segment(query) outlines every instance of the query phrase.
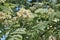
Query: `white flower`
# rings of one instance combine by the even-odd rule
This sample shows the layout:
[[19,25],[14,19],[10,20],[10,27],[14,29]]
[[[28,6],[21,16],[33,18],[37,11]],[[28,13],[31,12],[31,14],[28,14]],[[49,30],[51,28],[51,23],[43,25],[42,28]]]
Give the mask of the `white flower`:
[[50,35],[48,40],[56,40],[56,38],[55,37],[51,35],[51,37]]
[[2,32],[0,29],[0,34]]
[[60,20],[56,18],[52,21],[57,22]]
[[25,37],[28,39],[30,37]]

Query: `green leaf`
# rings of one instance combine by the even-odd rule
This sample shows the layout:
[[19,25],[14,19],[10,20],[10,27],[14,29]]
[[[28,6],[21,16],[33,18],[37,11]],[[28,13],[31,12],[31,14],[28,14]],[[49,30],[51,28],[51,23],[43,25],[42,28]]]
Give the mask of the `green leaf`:
[[42,20],[40,23],[33,27],[31,28],[36,29],[38,29],[44,31],[45,31],[45,28],[48,27],[48,23],[50,23],[46,21],[42,22]]
[[26,34],[26,29],[24,28],[19,28],[14,31],[15,32],[9,33],[12,34]]
[[11,35],[5,40],[22,40],[22,36],[20,35]]

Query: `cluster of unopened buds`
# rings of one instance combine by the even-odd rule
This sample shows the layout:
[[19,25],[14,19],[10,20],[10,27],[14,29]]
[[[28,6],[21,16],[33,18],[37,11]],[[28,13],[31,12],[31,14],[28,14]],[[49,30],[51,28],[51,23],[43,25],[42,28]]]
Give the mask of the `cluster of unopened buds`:
[[2,22],[6,19],[7,21],[7,19],[11,19],[11,15],[9,15],[3,12],[0,12],[0,22]]
[[0,22],[4,21],[5,17],[6,18],[4,13],[2,12],[0,12]]
[[50,14],[54,13],[54,10],[51,8],[48,9],[48,12],[49,16]]
[[17,16],[20,17],[27,18],[31,18],[33,16],[30,10],[27,10],[23,8],[21,10],[17,12]]

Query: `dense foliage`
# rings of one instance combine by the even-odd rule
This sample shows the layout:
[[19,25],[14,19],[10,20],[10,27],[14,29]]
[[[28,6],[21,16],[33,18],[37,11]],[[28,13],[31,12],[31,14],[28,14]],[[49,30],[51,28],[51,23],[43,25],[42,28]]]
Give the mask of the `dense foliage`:
[[15,0],[0,0],[0,40],[3,38],[4,35],[5,39],[6,40],[60,40],[60,3],[48,2],[49,1],[35,2],[31,3],[27,2],[29,0],[17,0],[19,1]]

